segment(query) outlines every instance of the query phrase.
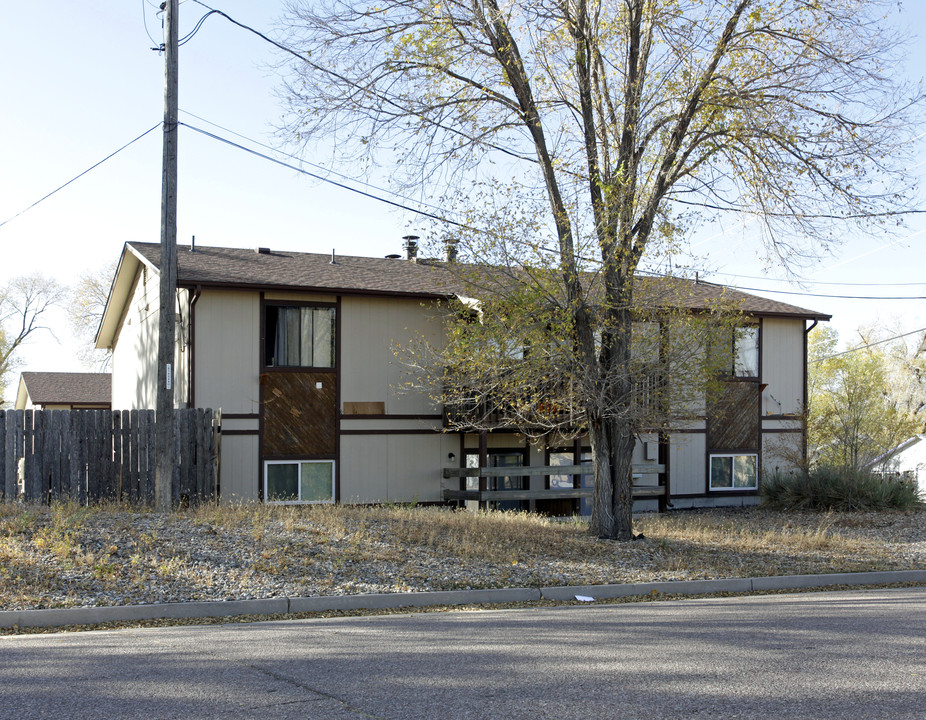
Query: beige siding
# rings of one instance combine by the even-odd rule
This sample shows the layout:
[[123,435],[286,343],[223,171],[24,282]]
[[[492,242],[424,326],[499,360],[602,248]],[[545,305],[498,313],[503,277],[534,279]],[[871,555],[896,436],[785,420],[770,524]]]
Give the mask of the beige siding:
[[159,289],[157,275],[141,267],[136,277],[133,294],[113,351],[113,409],[131,409],[154,408],[156,403],[157,336],[158,328]]
[[802,461],[803,445],[801,432],[791,432],[785,433],[779,432],[777,433],[764,433],[762,439],[762,473],[764,477],[779,473],[788,474],[798,471]]
[[223,413],[240,414],[255,414],[259,412],[259,352],[260,337],[259,294],[217,290],[205,290],[194,305],[195,341],[195,404],[199,407],[221,408]]
[[800,319],[765,318],[762,322],[762,382],[768,384],[762,394],[762,415],[770,415],[794,414],[802,412],[804,401],[804,321]]
[[260,474],[259,463],[259,444],[257,435],[223,435],[221,450],[221,502],[244,502],[257,501],[259,497],[258,491]]
[[[137,274],[133,294],[113,350],[113,409],[150,409],[156,407],[160,291],[158,275],[142,267]],[[179,290],[176,314],[180,319],[175,326],[177,340],[173,368],[174,403],[176,407],[186,407],[188,399],[189,354],[187,345],[189,338],[189,322],[186,290]]]
[[456,436],[414,434],[410,435],[370,435],[342,436],[341,444],[340,489],[342,502],[355,503],[386,502],[431,502],[441,500],[442,468],[457,465],[448,459],[448,452],[458,452]]
[[706,486],[705,477],[706,434],[675,434],[671,435],[670,454],[670,478],[672,495],[681,494],[703,494]]
[[423,392],[405,392],[405,386],[411,378],[395,352],[408,352],[412,343],[424,336],[432,343],[440,340],[440,324],[435,314],[423,308],[420,300],[356,297],[344,297],[341,304],[341,402],[348,402],[383,402],[387,414],[435,414],[440,410]]

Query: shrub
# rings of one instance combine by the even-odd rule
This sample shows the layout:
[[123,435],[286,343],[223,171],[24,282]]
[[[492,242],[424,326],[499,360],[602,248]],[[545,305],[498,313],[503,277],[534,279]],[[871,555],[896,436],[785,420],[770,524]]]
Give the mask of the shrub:
[[823,466],[812,469],[807,474],[785,475],[777,474],[764,479],[762,485],[763,504],[780,509],[831,510],[865,511],[888,509],[910,510],[920,506],[921,502],[916,483],[908,480],[880,476],[866,471],[844,470],[830,466]]

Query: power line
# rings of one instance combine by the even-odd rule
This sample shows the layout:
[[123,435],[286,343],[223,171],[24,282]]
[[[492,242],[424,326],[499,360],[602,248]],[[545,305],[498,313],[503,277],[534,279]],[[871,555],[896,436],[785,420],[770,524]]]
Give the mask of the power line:
[[58,192],[101,165],[130,146],[144,137],[151,132],[160,127],[162,123],[158,123],[107,156],[46,195],[33,203],[15,215],[0,223],[0,228],[54,195]]
[[181,122],[179,124],[205,136],[294,171],[326,183],[392,206],[407,211],[464,229],[481,233],[487,232],[450,219],[449,218],[379,196],[330,179],[252,149],[190,124]]
[[295,155],[285,152],[214,122],[185,110],[181,109],[182,113],[194,118],[250,143],[314,168],[321,172],[339,177],[347,181],[370,188],[379,192],[384,193],[421,206],[429,207],[436,211],[443,210],[439,207],[423,201],[404,196],[366,181],[355,178],[322,165],[317,164]]
[[771,282],[790,283],[797,282],[812,285],[837,286],[858,287],[882,287],[886,286],[895,287],[920,286],[926,286],[926,282],[915,282],[901,283],[895,282],[873,283],[859,283],[805,280],[792,281],[785,279],[756,276],[742,275],[732,273],[701,271],[705,276],[709,275],[733,278],[738,278]]
[[[331,75],[336,75],[341,81],[347,81],[344,77],[314,63],[306,56],[287,46],[274,40],[256,29],[238,21],[225,13],[209,6],[200,0],[191,0],[212,13],[217,14],[237,26],[256,35],[260,38],[296,58],[302,62],[314,68]],[[442,130],[459,136],[469,141],[497,151],[519,160],[537,163],[537,159],[529,156],[523,155],[510,149],[481,140],[477,137],[473,137],[451,126],[447,126],[432,120],[427,120],[430,124]],[[404,112],[405,108],[393,101],[383,98],[384,102]]]
[[926,331],[926,327],[882,340],[867,344],[818,359],[810,360],[810,364],[814,364],[866,349],[922,332]]
[[732,286],[736,289],[754,292],[795,295],[810,297],[856,300],[926,300],[926,296],[863,296],[843,295],[776,290],[737,286]]

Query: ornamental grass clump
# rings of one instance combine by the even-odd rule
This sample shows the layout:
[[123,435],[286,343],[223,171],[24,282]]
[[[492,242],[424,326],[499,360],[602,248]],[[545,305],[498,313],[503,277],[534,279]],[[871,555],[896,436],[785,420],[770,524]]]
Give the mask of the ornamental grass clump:
[[859,511],[886,510],[910,510],[920,507],[922,502],[916,483],[905,479],[878,475],[867,471],[841,469],[830,466],[822,466],[810,470],[807,474],[787,475],[776,474],[765,479],[762,485],[763,502],[767,506],[780,509]]

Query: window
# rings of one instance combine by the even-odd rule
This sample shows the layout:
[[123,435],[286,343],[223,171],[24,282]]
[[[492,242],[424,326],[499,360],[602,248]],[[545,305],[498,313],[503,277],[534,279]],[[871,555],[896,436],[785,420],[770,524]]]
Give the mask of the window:
[[332,307],[290,306],[267,305],[265,317],[265,362],[268,367],[300,367],[333,368],[335,364],[335,328],[336,310]]
[[[488,466],[493,468],[500,467],[509,467],[514,468],[524,466],[525,454],[523,450],[503,450],[489,449],[488,454]],[[512,491],[529,489],[527,476],[511,475],[509,476],[491,477],[487,478],[487,490],[496,491]],[[493,501],[492,507],[502,510],[521,509],[527,509],[526,501],[515,500],[513,501]],[[465,458],[467,468],[479,468],[479,456],[478,451],[467,451]],[[466,490],[479,490],[479,478],[467,478]]]
[[710,460],[710,490],[757,490],[757,455],[748,454],[738,455],[731,454],[729,455],[711,455]]
[[333,461],[323,460],[321,461],[266,461],[265,466],[265,475],[264,498],[267,503],[330,503],[334,501],[334,482],[335,470]]
[[[548,452],[547,465],[552,466],[577,465],[588,465],[588,472],[579,476],[579,488],[594,488],[594,475],[592,465],[593,461],[590,449],[584,447],[577,457],[572,449],[555,449]],[[574,488],[574,475],[558,474],[549,476],[549,488],[553,489],[560,488]],[[579,499],[579,515],[590,515],[592,510],[592,498],[584,497]]]
[[733,333],[733,363],[732,374],[737,377],[759,377],[759,326],[743,326],[735,329]]
[[[550,451],[547,465],[552,466],[567,466],[576,464],[574,458],[574,451]],[[574,488],[574,475],[549,475],[548,485],[550,489],[570,488]]]

